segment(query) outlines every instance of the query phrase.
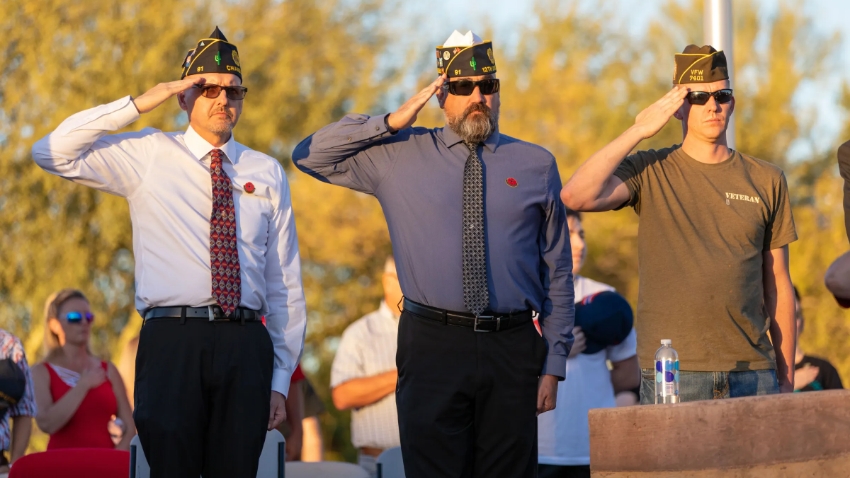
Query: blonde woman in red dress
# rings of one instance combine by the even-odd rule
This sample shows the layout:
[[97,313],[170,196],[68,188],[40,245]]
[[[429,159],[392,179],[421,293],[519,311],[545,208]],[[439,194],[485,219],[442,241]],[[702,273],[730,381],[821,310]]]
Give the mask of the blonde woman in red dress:
[[[71,289],[64,289],[51,296],[46,305],[45,346],[48,352],[45,360],[32,368],[37,408],[36,422],[40,429],[51,436],[47,449],[74,448],[113,448],[127,451],[135,432],[131,409],[123,381],[115,366],[94,356],[89,349],[91,327],[94,317],[88,301],[82,292]],[[122,423],[123,435],[119,443],[114,443],[108,429],[114,416]]]

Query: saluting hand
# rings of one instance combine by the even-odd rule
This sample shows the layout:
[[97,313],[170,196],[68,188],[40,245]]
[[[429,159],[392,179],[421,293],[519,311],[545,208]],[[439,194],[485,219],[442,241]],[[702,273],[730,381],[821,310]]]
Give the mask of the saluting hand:
[[202,84],[206,81],[203,77],[195,76],[191,76],[182,80],[163,83],[160,83],[143,94],[133,99],[135,105],[140,114],[143,114],[151,111],[170,98],[179,93],[187,90],[197,84]]
[[387,122],[393,131],[397,131],[411,126],[415,123],[418,114],[431,97],[441,89],[446,80],[446,76],[442,75],[429,85],[407,101],[396,111],[389,115]]
[[639,128],[644,138],[645,139],[653,136],[659,132],[683,103],[688,92],[687,88],[677,85],[660,99],[639,113],[636,118],[635,126]]

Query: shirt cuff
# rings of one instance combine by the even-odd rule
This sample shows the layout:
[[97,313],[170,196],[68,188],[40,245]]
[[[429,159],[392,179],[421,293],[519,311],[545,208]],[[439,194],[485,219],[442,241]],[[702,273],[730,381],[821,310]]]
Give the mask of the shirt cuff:
[[291,375],[285,369],[282,368],[273,370],[272,385],[271,389],[282,394],[287,399],[290,386],[291,379]]
[[389,115],[372,116],[365,122],[366,130],[371,138],[376,138],[384,136],[388,136],[394,134],[389,132],[385,118]]
[[561,355],[549,354],[546,359],[541,375],[552,375],[557,377],[559,381],[565,380],[565,375],[567,356]]

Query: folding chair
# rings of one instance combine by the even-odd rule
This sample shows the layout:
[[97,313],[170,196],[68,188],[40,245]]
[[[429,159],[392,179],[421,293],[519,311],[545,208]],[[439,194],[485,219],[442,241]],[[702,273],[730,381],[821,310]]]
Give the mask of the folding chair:
[[[284,478],[285,468],[284,469],[285,455],[285,441],[281,433],[276,430],[272,430],[267,433],[259,463],[257,478]],[[150,478],[150,468],[146,459],[138,436],[135,436],[131,442],[130,459],[130,478]]]
[[383,451],[377,458],[377,474],[378,478],[405,478],[404,466],[400,447],[395,447]]
[[9,474],[9,478],[87,478],[91,477],[106,478],[126,478],[130,455],[125,451],[103,448],[68,448],[36,453],[26,455],[16,460]]

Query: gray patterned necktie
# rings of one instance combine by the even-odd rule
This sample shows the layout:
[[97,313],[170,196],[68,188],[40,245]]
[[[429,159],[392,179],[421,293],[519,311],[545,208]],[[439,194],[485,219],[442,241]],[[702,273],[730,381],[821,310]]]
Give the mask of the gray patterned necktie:
[[463,183],[463,243],[462,264],[464,303],[468,310],[477,316],[489,307],[489,294],[487,284],[486,252],[484,226],[484,210],[483,165],[477,153],[477,144],[465,143],[471,152],[465,164]]

